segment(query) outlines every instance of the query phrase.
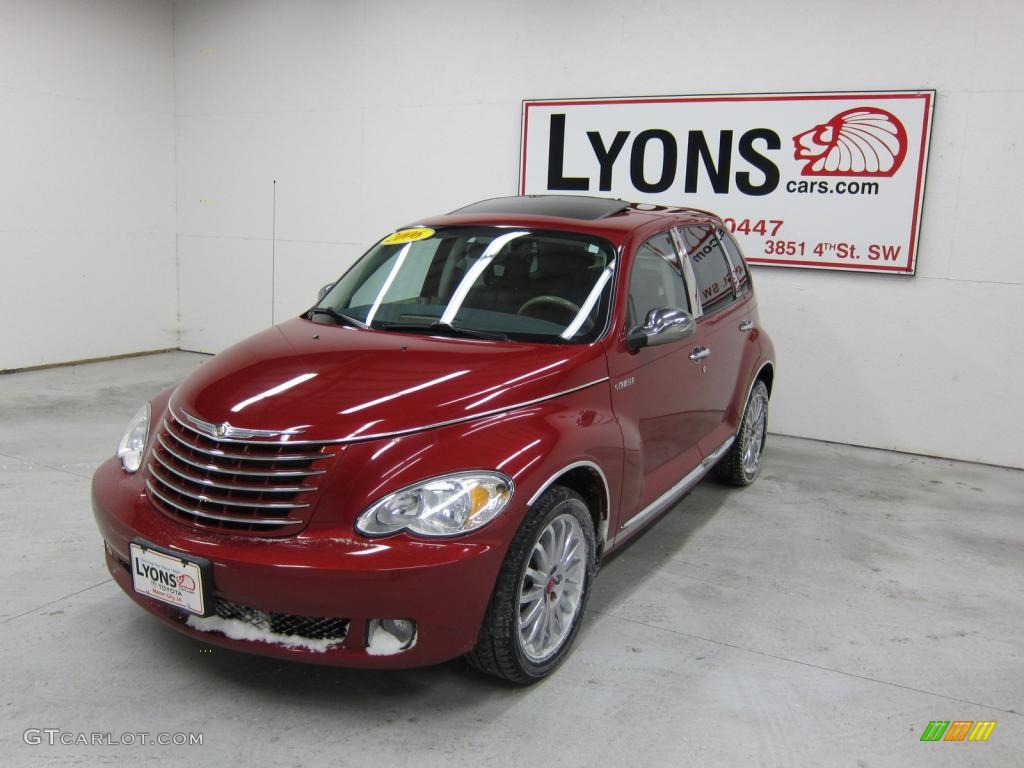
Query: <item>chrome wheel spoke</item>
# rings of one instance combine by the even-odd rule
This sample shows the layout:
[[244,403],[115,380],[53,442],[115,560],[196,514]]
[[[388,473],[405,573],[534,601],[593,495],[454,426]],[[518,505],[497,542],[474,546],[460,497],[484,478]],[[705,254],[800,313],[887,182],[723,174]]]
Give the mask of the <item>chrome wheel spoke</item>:
[[555,538],[555,543],[552,554],[560,565],[564,560],[564,552],[568,539],[568,532],[565,524],[558,526],[557,534]]
[[531,611],[529,620],[522,625],[524,638],[524,642],[528,644],[535,644],[543,629],[545,617],[547,613],[544,602],[537,603],[537,610]]
[[566,585],[581,585],[583,573],[583,564],[581,560],[568,569],[565,573],[563,580]]
[[543,587],[546,583],[548,578],[547,574],[541,571],[531,567],[527,567],[526,576],[532,580],[533,584],[543,589]]
[[543,599],[545,592],[543,586],[536,586],[528,591],[524,591],[520,600],[520,606],[523,607],[534,604],[538,601]]
[[578,538],[566,536],[566,541],[562,549],[561,561],[569,568],[576,559],[581,542]]
[[552,555],[555,532],[549,528],[547,528],[537,542],[534,552],[540,570],[550,573],[555,563]]
[[564,594],[558,599],[557,606],[559,613],[567,615],[571,615],[574,609],[573,602]]
[[547,646],[550,641],[550,627],[551,617],[550,612],[545,601],[545,608],[542,612],[538,622],[538,630],[537,634],[534,638],[534,647],[539,649]]
[[533,630],[545,608],[543,601],[538,601],[532,605],[525,615],[521,614],[520,625],[521,629]]
[[564,621],[562,612],[559,605],[555,605],[552,609],[551,614],[551,627],[554,633],[561,634],[564,629]]

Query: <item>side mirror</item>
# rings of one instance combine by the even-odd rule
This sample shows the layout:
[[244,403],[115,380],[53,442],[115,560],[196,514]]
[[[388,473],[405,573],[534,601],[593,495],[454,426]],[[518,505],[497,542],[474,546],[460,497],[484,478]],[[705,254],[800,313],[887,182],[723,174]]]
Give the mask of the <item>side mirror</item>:
[[335,284],[334,282],[323,285],[318,291],[316,303],[319,304],[323,299],[328,292],[332,289]]
[[686,311],[669,307],[653,309],[649,312],[644,323],[628,331],[626,339],[627,347],[632,353],[643,347],[661,345],[683,340],[692,335],[695,329],[695,322],[692,316]]

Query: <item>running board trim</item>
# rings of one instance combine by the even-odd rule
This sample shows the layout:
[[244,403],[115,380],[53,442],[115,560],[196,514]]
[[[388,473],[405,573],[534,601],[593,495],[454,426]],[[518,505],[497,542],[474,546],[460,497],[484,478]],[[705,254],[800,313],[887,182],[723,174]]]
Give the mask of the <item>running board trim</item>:
[[722,445],[702,461],[702,466],[710,467],[710,466],[718,461],[728,450],[732,445],[735,440],[735,435],[727,439]]
[[625,523],[620,530],[624,531],[640,524],[657,514],[663,511],[681,496],[695,485],[729,449],[735,440],[735,436],[732,436],[703,460],[699,466],[694,469],[673,486],[644,509]]

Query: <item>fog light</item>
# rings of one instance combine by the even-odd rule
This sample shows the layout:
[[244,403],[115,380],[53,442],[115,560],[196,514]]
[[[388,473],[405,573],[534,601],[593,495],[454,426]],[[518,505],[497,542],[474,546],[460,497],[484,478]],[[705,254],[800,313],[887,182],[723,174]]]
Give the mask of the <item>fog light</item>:
[[366,651],[370,655],[393,655],[408,649],[414,646],[417,638],[416,624],[413,620],[405,619],[373,619],[368,622]]

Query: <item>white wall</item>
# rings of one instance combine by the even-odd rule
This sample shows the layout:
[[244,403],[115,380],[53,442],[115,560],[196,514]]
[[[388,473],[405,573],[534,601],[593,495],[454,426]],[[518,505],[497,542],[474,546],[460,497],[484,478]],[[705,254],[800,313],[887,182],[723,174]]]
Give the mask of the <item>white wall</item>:
[[[1024,24],[1024,7],[1014,2],[807,2],[538,2],[264,2],[225,0],[175,3],[178,238],[182,346],[213,351],[310,305],[318,285],[333,278],[371,242],[394,226],[480,198],[515,193],[522,98],[782,91],[935,88],[938,93],[917,277],[901,278],[757,268],[763,317],[779,348],[779,368],[771,427],[778,432],[1024,467],[1016,436],[1024,419],[1019,390],[1024,368],[1018,335],[1024,301],[1024,261],[1013,246],[1023,166],[1017,131],[1024,113],[1020,78],[1024,60],[1016,35]],[[276,264],[271,265],[272,195],[276,178]]]
[[77,0],[1,0],[0,5],[0,370],[177,346],[177,281],[174,245],[174,124],[173,5],[169,2],[109,0],[88,3]]

